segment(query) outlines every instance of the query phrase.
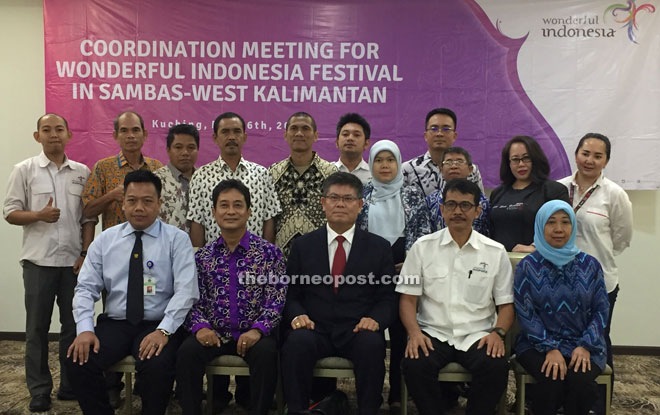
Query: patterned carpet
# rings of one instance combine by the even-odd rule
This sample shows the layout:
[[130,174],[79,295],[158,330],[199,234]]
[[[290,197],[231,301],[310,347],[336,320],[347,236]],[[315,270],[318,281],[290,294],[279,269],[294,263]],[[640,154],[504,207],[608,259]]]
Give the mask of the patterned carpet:
[[[615,356],[615,364],[617,372],[613,402],[613,415],[643,415],[660,414],[660,357],[628,356]],[[24,343],[15,341],[0,341],[0,411],[0,415],[25,415],[30,414],[28,409],[29,395],[25,385],[24,366]],[[53,399],[53,407],[49,413],[53,415],[71,415],[81,413],[76,402],[63,402]],[[56,380],[59,369],[56,357],[57,343],[51,342],[50,347],[50,367]],[[355,412],[354,381],[346,379],[339,382],[340,388],[348,393],[352,400],[352,405]],[[247,412],[233,403],[222,414],[247,414]],[[507,400],[511,406],[514,400],[515,384],[511,375]],[[170,403],[167,413],[171,415],[177,415],[182,412],[176,403]],[[135,414],[139,414],[140,399],[134,399]],[[416,415],[417,413],[411,401],[409,405],[409,414]],[[390,414],[385,403],[380,411],[383,415]],[[451,412],[451,415],[463,414],[463,410],[459,408]],[[386,381],[384,393],[385,398],[390,388]]]

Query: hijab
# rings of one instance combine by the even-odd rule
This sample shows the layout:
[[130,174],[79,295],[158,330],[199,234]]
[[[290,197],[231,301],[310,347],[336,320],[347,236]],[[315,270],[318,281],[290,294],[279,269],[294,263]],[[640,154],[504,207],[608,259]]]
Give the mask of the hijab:
[[[369,164],[372,176],[373,191],[371,195],[371,204],[369,208],[368,221],[368,230],[388,240],[392,246],[398,238],[402,236],[405,228],[405,215],[401,195],[401,190],[403,186],[403,177],[401,157],[400,151],[396,143],[390,140],[380,140],[371,147],[369,159]],[[397,167],[397,173],[394,179],[387,183],[382,182],[376,179],[374,172],[374,161],[376,157],[380,152],[385,150],[391,152],[396,159]]]
[[[538,252],[546,259],[555,265],[561,267],[573,260],[580,251],[575,245],[577,227],[575,214],[572,207],[566,202],[559,200],[553,200],[545,203],[538,211],[536,215],[534,228],[535,232],[534,239],[534,243]],[[559,248],[552,247],[546,240],[544,234],[544,228],[549,218],[556,212],[560,210],[566,212],[571,221],[572,229],[571,234],[569,239],[563,247]]]

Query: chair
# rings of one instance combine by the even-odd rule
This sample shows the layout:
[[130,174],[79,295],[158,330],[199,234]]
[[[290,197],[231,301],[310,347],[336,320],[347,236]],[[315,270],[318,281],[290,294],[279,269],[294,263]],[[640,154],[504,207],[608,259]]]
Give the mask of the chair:
[[[206,365],[207,389],[206,407],[208,415],[213,415],[213,375],[223,375],[250,376],[248,363],[242,357],[234,355],[223,355],[214,359]],[[279,414],[284,414],[284,405],[282,388],[279,376],[278,377],[278,383],[276,389],[276,395],[277,409]]]
[[[516,415],[525,415],[526,384],[535,383],[534,378],[526,372],[524,368],[514,359],[512,361],[512,367],[514,371],[516,380]],[[611,415],[611,385],[612,369],[608,364],[604,371],[596,379],[596,383],[605,385],[606,389],[606,406],[605,410],[606,415]]]
[[135,359],[130,355],[125,357],[110,367],[107,371],[123,373],[125,377],[125,383],[126,387],[125,391],[126,397],[124,406],[124,410],[127,415],[132,415],[133,407],[132,403],[133,391],[133,386],[132,377],[135,372],[136,374],[135,363]]

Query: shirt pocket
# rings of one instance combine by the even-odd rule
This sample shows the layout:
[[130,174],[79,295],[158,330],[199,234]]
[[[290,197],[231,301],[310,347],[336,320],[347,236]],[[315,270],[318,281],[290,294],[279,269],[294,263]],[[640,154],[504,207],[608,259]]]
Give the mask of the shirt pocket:
[[422,271],[423,279],[423,289],[424,295],[427,295],[437,301],[444,301],[446,300],[449,288],[448,281],[448,277],[449,271],[447,267],[440,265],[433,264],[433,265],[424,266]]
[[80,198],[84,187],[83,185],[75,183],[70,183],[68,187],[68,193],[76,198]]
[[[43,209],[48,203],[50,197],[54,197],[54,190],[52,184],[48,183],[32,183],[30,186],[30,190],[32,201],[31,208],[37,210]],[[55,205],[55,200],[53,204],[56,207]]]
[[465,285],[464,299],[469,303],[481,305],[486,303],[489,295],[492,289],[492,283],[491,278],[487,272],[480,272],[470,271],[470,274]]

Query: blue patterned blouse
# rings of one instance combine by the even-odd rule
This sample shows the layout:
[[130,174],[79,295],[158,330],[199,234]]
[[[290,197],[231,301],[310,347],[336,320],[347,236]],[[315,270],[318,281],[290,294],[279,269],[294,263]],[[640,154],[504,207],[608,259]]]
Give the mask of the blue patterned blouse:
[[[430,214],[431,222],[433,227],[433,231],[437,231],[447,227],[440,211],[440,206],[443,202],[441,190],[437,190],[426,197],[426,201]],[[491,210],[489,201],[483,193],[481,193],[479,202],[482,210],[479,216],[473,221],[472,228],[484,236],[490,236],[489,232],[488,219]]]
[[[405,218],[405,251],[409,250],[415,241],[420,237],[433,232],[428,209],[425,202],[424,195],[420,189],[412,186],[404,186],[400,189]],[[363,194],[364,204],[362,209],[358,216],[356,223],[357,227],[368,232],[368,222],[369,208],[372,203],[372,195],[374,188],[371,181],[364,186]]]
[[184,324],[185,328],[194,333],[203,328],[213,329],[220,338],[232,338],[236,340],[243,333],[253,328],[257,328],[267,335],[279,324],[286,296],[287,288],[280,277],[286,273],[285,263],[280,249],[262,238],[246,232],[233,253],[228,250],[222,237],[199,249],[195,255],[199,284],[200,297],[189,313]]
[[518,336],[515,348],[517,355],[532,348],[544,353],[557,348],[562,355],[569,358],[576,347],[581,346],[590,352],[592,361],[603,370],[606,366],[606,348],[603,331],[608,319],[609,303],[601,266],[594,257],[581,252],[570,262],[560,268],[549,262],[537,251],[525,257],[515,269],[514,292],[515,307],[521,332]]

